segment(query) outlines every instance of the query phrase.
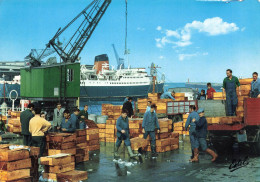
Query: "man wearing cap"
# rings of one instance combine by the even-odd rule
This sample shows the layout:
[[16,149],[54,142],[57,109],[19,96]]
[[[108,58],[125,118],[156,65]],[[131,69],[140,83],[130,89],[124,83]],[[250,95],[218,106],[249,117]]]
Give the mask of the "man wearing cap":
[[123,105],[123,110],[127,110],[128,111],[128,115],[126,116],[131,117],[134,115],[133,109],[132,102],[132,99],[133,101],[132,97],[129,97],[127,103],[126,101]]
[[237,108],[238,99],[236,91],[237,86],[239,89],[239,95],[241,95],[240,87],[240,83],[237,77],[236,77],[232,75],[232,71],[231,69],[227,69],[226,72],[227,77],[224,79],[223,84],[223,98],[224,96],[224,92],[226,92],[226,96],[227,112],[227,116],[235,116],[236,106]]
[[151,139],[151,146],[152,156],[155,157],[157,156],[156,149],[156,142],[155,131],[155,127],[157,127],[157,130],[159,134],[160,128],[157,116],[155,112],[156,106],[157,105],[153,104],[152,103],[150,111],[146,112],[144,115],[142,125],[143,130],[142,131],[144,134],[144,138],[145,140],[148,136],[149,135]]
[[[212,160],[210,161],[214,162],[218,156],[215,152],[207,147],[207,143],[206,139],[207,135],[207,121],[204,115],[204,110],[205,109],[201,108],[197,111],[200,117],[200,118],[197,122],[196,119],[191,120],[196,123],[196,134],[198,138],[199,146],[200,146],[202,150],[206,152],[212,156]],[[198,159],[199,153],[195,153],[197,154],[194,154],[194,158],[196,158],[192,161],[198,161]]]
[[251,98],[260,98],[260,79],[258,78],[258,74],[259,73],[255,72],[251,75],[253,76],[253,81],[251,83]]

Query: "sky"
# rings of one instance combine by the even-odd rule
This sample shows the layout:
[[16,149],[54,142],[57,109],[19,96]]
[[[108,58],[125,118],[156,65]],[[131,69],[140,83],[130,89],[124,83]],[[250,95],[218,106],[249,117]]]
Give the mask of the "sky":
[[[225,76],[225,70],[229,68],[233,70],[233,75],[244,78],[249,78],[254,71],[260,72],[260,36],[259,32],[260,22],[260,2],[256,0],[245,0],[241,2],[234,1],[229,3],[219,1],[203,0],[199,1],[193,0],[128,0],[128,35],[127,42],[130,52],[128,59],[131,67],[144,67],[148,69],[152,62],[159,66],[158,72],[165,74],[166,82],[184,82],[188,80],[192,82],[222,82]],[[92,1],[90,0],[0,0],[0,61],[7,61],[22,60],[29,54],[31,49],[43,49],[59,28],[65,26]],[[115,44],[119,56],[126,59],[125,64],[129,63],[124,55],[125,33],[125,0],[113,0],[80,55],[82,64],[93,64],[95,55],[108,54],[111,66],[117,65],[114,53],[111,45]],[[66,40],[70,37],[64,35],[61,40]],[[71,29],[68,34],[72,35],[75,29]]]

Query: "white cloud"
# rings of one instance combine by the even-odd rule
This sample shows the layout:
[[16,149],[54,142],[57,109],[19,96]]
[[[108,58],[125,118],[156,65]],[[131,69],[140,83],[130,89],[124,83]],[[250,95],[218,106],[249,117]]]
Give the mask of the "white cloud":
[[165,59],[165,57],[161,55],[160,57],[159,55],[159,59],[162,59],[160,60]]
[[156,30],[161,31],[162,29],[162,27],[161,26],[157,26]]
[[219,17],[215,17],[213,18],[209,18],[204,20],[204,22],[196,21],[191,22],[193,23],[187,23],[184,28],[185,30],[189,30],[194,29],[199,31],[200,32],[205,32],[212,36],[218,35],[225,34],[236,31],[239,29],[236,25],[235,23],[231,23],[223,22],[223,20]]
[[205,33],[209,35],[210,36],[214,36],[226,34],[237,31],[239,28],[235,23],[231,23],[225,22],[219,17],[212,17],[214,18],[209,18],[204,20],[203,22],[199,21],[194,21],[191,23],[187,23],[184,27],[179,29],[173,30],[165,29],[167,30],[163,31],[161,26],[158,26],[156,29],[166,35],[164,35],[164,36],[156,41],[156,46],[161,48],[166,45],[168,44],[172,44],[173,48],[180,47],[184,47],[188,46],[192,44],[191,38],[194,31],[198,31],[200,33]]
[[189,54],[179,54],[178,57],[180,61],[182,61],[186,59],[190,59],[190,58],[202,55],[203,56],[207,56],[208,54],[208,52],[202,52],[204,53],[195,52],[197,53]]

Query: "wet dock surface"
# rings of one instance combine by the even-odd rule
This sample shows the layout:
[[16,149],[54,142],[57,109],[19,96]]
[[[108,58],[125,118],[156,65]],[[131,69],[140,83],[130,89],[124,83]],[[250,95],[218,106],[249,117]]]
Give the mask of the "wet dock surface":
[[[120,156],[121,160],[115,161],[113,156],[114,148],[114,143],[105,143],[101,142],[101,147],[100,151],[94,151],[90,152],[90,160],[84,163],[77,164],[75,169],[88,171],[88,181],[98,182],[123,181],[157,182],[161,181],[188,182],[216,181],[247,182],[253,182],[260,181],[260,157],[253,154],[250,147],[246,146],[242,146],[238,150],[231,152],[223,149],[223,153],[219,153],[219,157],[216,162],[212,163],[211,158],[207,153],[200,152],[199,163],[192,163],[188,162],[191,154],[190,145],[188,136],[184,137],[180,136],[180,148],[177,150],[163,153],[159,153],[159,155],[156,159],[152,159],[149,152],[148,154],[148,158],[142,157],[143,161],[129,159],[126,147],[124,153],[124,147],[120,146]],[[249,164],[232,172],[230,171],[229,167],[233,159],[239,160],[239,159],[243,160],[248,156],[247,163]],[[16,144],[20,144],[21,139],[17,139],[10,142]]]

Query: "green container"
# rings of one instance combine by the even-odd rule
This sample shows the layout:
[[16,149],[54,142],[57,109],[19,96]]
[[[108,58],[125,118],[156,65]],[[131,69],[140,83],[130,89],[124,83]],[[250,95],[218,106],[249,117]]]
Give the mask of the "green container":
[[36,98],[41,99],[39,98],[45,99],[66,98],[78,98],[80,95],[80,63],[67,63],[65,64],[64,63],[55,65],[37,67],[29,69],[23,67],[20,72],[21,74],[21,86],[20,93],[22,98],[34,99]]

